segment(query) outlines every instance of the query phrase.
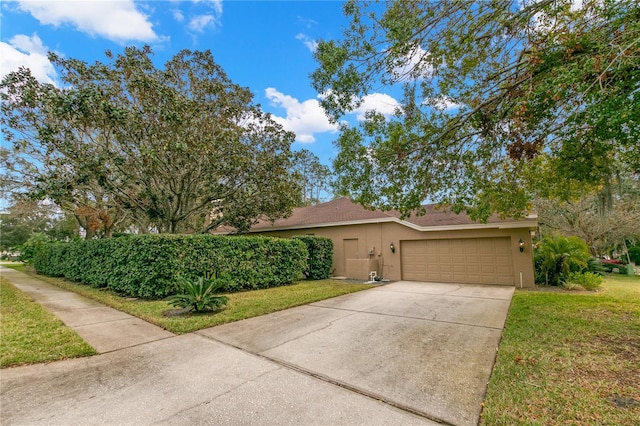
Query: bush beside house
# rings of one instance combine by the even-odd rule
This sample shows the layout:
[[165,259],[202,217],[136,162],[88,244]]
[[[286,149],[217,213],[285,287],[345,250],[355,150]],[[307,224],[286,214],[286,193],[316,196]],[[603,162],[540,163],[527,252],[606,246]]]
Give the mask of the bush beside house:
[[305,271],[305,277],[309,280],[317,280],[329,278],[332,269],[333,259],[333,242],[330,238],[307,235],[302,235],[300,236],[295,236],[292,238],[301,241],[306,245],[309,254],[308,265]]
[[606,272],[611,272],[617,269],[621,273],[633,274],[633,265],[628,265],[620,260],[614,260],[600,259],[591,257],[586,241],[574,236],[566,237],[559,235],[551,235],[546,237],[536,244],[534,254],[537,284],[557,286],[561,285],[567,288],[583,288],[589,290],[596,290],[602,283],[602,275]]
[[534,254],[536,273],[536,282],[543,284],[555,286],[561,285],[568,274],[572,272],[580,272],[587,269],[589,260],[591,258],[587,244],[582,239],[573,236],[567,237],[556,235],[546,237],[540,241],[535,249]]
[[303,277],[307,268],[308,251],[304,242],[294,239],[280,239],[264,237],[234,237],[203,235],[184,236],[180,235],[142,235],[108,239],[75,241],[68,243],[49,243],[39,247],[34,254],[33,265],[38,273],[55,276],[60,276],[96,287],[108,288],[129,296],[148,298],[161,298],[175,293],[177,284],[180,279],[194,280],[207,274],[215,274],[225,280],[224,291],[237,291],[272,287],[289,284]]

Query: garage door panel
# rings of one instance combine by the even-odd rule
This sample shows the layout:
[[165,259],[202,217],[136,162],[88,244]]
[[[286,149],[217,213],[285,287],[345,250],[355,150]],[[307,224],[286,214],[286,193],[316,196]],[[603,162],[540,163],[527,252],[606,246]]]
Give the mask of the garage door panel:
[[477,274],[481,272],[481,265],[479,264],[468,264],[465,269],[466,269],[467,272],[471,274]]
[[465,258],[465,259],[468,264],[480,264],[481,260],[480,261],[480,256],[476,255],[468,255],[463,257]]
[[495,253],[500,255],[509,256],[511,253],[511,249],[508,245],[496,245],[494,248]]
[[495,284],[504,285],[514,285],[513,278],[514,277],[499,276],[498,278],[498,282]]
[[[512,271],[510,265],[498,265],[496,269],[497,274],[500,275],[507,275],[511,276],[512,275]],[[512,276],[511,279],[513,279]]]
[[407,280],[491,284],[514,285],[510,243],[510,238],[478,238],[462,239],[405,241],[401,242],[402,277]]
[[496,269],[495,265],[487,264],[485,264],[481,266],[481,270],[482,274],[496,274]]
[[497,279],[494,277],[493,277],[486,275],[482,275],[482,284],[496,284]]
[[480,254],[480,253],[477,246],[472,246],[470,247],[463,247],[460,251],[461,254],[468,255],[476,255]]

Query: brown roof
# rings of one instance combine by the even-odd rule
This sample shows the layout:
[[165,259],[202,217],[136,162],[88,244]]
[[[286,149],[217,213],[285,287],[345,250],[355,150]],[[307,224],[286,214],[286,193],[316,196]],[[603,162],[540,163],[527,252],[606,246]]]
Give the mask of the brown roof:
[[[464,212],[458,214],[445,207],[438,208],[437,205],[426,205],[422,207],[427,211],[424,215],[420,216],[416,215],[415,214],[405,220],[413,224],[423,227],[461,225],[470,225],[480,223],[475,221],[474,221]],[[509,218],[501,219],[496,213],[488,218],[487,223],[497,223],[514,222],[514,218]]]
[[[420,228],[479,224],[464,213],[457,214],[446,208],[438,208],[434,205],[423,206],[426,211],[425,215],[420,216],[412,215],[404,220],[400,220],[401,214],[396,211],[369,210],[345,197],[341,197],[331,201],[311,206],[301,207],[295,209],[290,217],[272,222],[263,220],[252,227],[251,231],[261,231],[273,229],[285,229],[306,228],[362,222],[382,222],[393,221],[403,223],[407,225],[411,224]],[[494,224],[520,222],[527,222],[535,226],[535,220],[530,219],[518,221],[511,219],[500,219],[496,214],[488,219],[487,224]]]

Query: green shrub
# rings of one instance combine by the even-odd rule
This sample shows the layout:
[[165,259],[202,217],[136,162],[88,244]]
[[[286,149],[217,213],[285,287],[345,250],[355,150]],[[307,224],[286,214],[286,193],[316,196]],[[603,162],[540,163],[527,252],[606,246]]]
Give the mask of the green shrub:
[[570,289],[579,286],[587,290],[593,291],[600,287],[604,280],[602,276],[594,273],[588,272],[570,272],[564,279],[564,286]]
[[229,277],[225,284],[225,291],[236,291],[285,285],[302,278],[307,264],[308,253],[304,243],[296,240],[261,237],[237,237],[202,235],[185,236],[181,235],[137,235],[124,238],[78,241],[67,243],[48,243],[37,250],[33,260],[36,272],[48,275],[61,276],[96,287],[105,287],[129,296],[147,298],[162,298],[176,293],[179,277],[193,281],[211,271],[218,271],[223,276]]
[[56,277],[65,277],[65,270],[68,262],[70,249],[72,245],[71,243],[55,242],[50,242],[37,248],[34,254],[32,261],[34,267],[37,272]]
[[603,265],[602,260],[594,257],[591,257],[588,261],[587,268],[588,272],[595,273],[593,274],[603,275],[606,271],[605,267]]
[[549,236],[538,243],[534,253],[536,272],[536,280],[538,283],[555,286],[560,285],[566,275],[572,272],[579,272],[587,268],[589,259],[591,258],[587,244],[581,239],[577,237]]
[[43,233],[38,232],[33,234],[19,247],[20,255],[18,259],[19,260],[26,263],[32,263],[33,258],[37,250],[51,241],[51,240],[47,235]]
[[214,294],[224,287],[224,282],[221,280],[200,277],[195,281],[190,281],[182,278],[179,283],[178,294],[172,296],[168,299],[169,303],[175,306],[183,308],[188,308],[193,311],[197,312],[212,311],[219,309],[227,303],[228,299],[227,297]]
[[640,244],[636,245],[630,246],[628,248],[628,254],[631,261],[637,265],[640,265]]
[[305,271],[305,276],[307,280],[319,280],[329,278],[332,269],[333,251],[333,242],[330,238],[307,235],[302,235],[300,236],[294,236],[293,239],[299,240],[306,244],[309,256],[307,269]]

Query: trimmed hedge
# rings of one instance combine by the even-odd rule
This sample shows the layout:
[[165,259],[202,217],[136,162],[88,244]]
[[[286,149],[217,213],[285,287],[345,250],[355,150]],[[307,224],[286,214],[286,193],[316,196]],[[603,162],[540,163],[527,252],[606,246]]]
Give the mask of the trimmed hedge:
[[307,235],[302,235],[300,236],[295,236],[292,238],[301,241],[305,243],[309,254],[307,269],[305,271],[305,277],[309,280],[317,280],[329,278],[332,269],[333,251],[333,242],[330,238]]
[[176,293],[178,277],[194,280],[208,273],[214,273],[225,279],[225,291],[237,291],[273,287],[289,284],[303,277],[307,262],[308,252],[303,241],[262,237],[238,237],[203,235],[186,236],[180,235],[142,235],[128,237],[46,244],[35,252],[33,264],[37,272],[46,275],[59,276],[96,287],[105,287],[133,297],[160,298]]

